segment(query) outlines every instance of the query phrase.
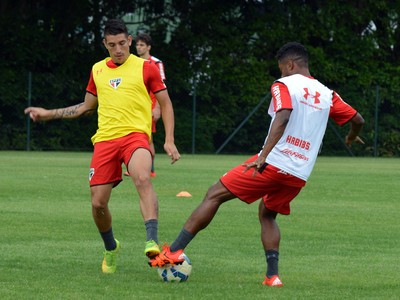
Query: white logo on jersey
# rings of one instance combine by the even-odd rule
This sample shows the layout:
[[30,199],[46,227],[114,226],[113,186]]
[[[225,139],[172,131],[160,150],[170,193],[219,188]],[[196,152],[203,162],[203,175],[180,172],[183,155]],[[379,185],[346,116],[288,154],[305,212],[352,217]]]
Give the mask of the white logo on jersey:
[[275,111],[277,111],[281,109],[282,105],[282,103],[280,93],[279,86],[275,85],[277,86],[274,86],[272,90],[274,97],[276,100],[276,104]]

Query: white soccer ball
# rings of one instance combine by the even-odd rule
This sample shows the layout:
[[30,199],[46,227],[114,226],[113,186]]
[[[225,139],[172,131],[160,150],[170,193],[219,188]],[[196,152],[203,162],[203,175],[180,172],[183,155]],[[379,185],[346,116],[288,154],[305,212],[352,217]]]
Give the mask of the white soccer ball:
[[174,265],[166,264],[165,266],[161,267],[157,267],[157,271],[161,279],[165,282],[182,282],[187,281],[191,273],[192,269],[192,265],[190,259],[183,253],[182,255],[185,259],[183,263]]

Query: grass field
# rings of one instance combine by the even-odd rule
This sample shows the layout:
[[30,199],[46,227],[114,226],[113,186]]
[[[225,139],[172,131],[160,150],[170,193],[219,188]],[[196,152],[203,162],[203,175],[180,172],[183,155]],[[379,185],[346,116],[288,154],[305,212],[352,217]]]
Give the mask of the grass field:
[[[400,244],[399,197],[400,159],[348,158],[320,157],[308,184],[292,204],[292,215],[278,217],[282,238],[280,249],[280,274],[285,286],[280,289],[261,286],[265,271],[265,260],[259,236],[260,229],[257,217],[257,204],[248,205],[236,200],[224,204],[209,227],[198,235],[185,251],[193,263],[193,271],[188,283],[168,284],[161,282],[155,270],[148,267],[146,258],[143,254],[145,231],[139,209],[137,193],[128,177],[113,191],[110,204],[113,215],[113,229],[122,246],[118,261],[117,273],[110,275],[101,274],[102,243],[91,216],[90,192],[87,181],[91,153],[31,152],[0,152],[0,299],[400,299]],[[156,159],[157,176],[153,181],[160,203],[159,232],[160,242],[172,242],[188,216],[202,199],[206,191],[225,171],[244,160],[247,156],[209,155],[184,155],[178,163],[171,165],[167,156],[159,154]],[[179,198],[175,195],[184,189],[194,196],[190,198]]]

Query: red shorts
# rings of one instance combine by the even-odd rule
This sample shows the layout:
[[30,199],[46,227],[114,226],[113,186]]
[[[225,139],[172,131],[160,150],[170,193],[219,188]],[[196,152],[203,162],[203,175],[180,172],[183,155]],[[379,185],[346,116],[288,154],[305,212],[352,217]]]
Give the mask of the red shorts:
[[152,133],[155,133],[156,131],[156,124],[157,122],[153,120],[155,119],[152,119]]
[[147,149],[150,153],[149,139],[147,135],[143,133],[134,132],[126,136],[106,141],[99,142],[94,145],[94,150],[90,167],[89,180],[90,186],[100,185],[112,183],[116,186],[122,181],[122,163],[128,165],[132,155],[138,148],[142,148]]
[[[262,198],[266,208],[272,211],[287,215],[290,214],[290,203],[298,194],[306,182],[275,167],[271,165],[267,165],[263,171],[253,176],[254,170],[253,168],[244,173],[245,166],[240,165],[233,168],[220,178],[221,183],[233,194],[238,198],[243,201],[250,204],[261,198]],[[257,157],[256,155],[246,160],[246,163],[254,161]]]

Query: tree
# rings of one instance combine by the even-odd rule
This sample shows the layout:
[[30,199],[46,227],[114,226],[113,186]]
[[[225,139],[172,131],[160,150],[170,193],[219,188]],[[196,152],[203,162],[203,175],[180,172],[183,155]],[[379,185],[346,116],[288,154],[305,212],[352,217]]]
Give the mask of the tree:
[[[335,1],[301,0],[234,0],[230,1],[212,0],[147,0],[103,2],[75,0],[56,4],[51,1],[20,1],[12,4],[3,0],[0,10],[1,39],[4,44],[0,49],[2,57],[0,73],[6,83],[0,84],[0,144],[3,149],[23,149],[25,141],[25,118],[21,112],[26,104],[26,85],[28,71],[33,73],[33,104],[52,107],[69,105],[82,100],[91,65],[106,54],[101,44],[103,23],[106,19],[136,14],[141,29],[148,30],[156,44],[152,53],[163,60],[167,70],[167,85],[174,104],[176,117],[176,142],[181,152],[191,152],[193,99],[196,95],[196,153],[213,153],[247,115],[269,92],[269,85],[280,75],[274,56],[281,45],[289,41],[298,41],[307,46],[310,52],[311,70],[314,76],[334,89],[362,113],[367,123],[362,135],[367,141],[366,149],[359,147],[352,149],[358,155],[373,155],[373,141],[376,133],[374,124],[376,93],[379,86],[379,119],[384,121],[379,123],[379,154],[389,156],[400,155],[400,125],[393,113],[400,105],[397,99],[400,87],[399,80],[400,5],[396,1],[370,0]],[[95,118],[75,122],[61,121],[51,124],[34,124],[33,149],[91,149],[90,138],[96,127]],[[259,151],[269,125],[266,104],[256,112],[223,151],[233,153]],[[333,130],[328,128],[322,153],[328,155],[347,154]],[[163,139],[162,130],[158,130],[155,140],[156,146],[160,148]],[[333,127],[343,136],[348,129]]]
[[[26,138],[24,125],[25,117],[22,112],[27,103],[27,85],[28,73],[32,73],[32,104],[47,107],[57,107],[70,105],[82,101],[91,66],[93,62],[103,57],[105,53],[101,43],[102,38],[101,27],[106,19],[111,16],[118,16],[120,11],[134,10],[134,3],[125,1],[104,2],[88,1],[36,1],[2,2],[0,27],[7,29],[1,31],[0,37],[4,44],[0,50],[2,59],[0,73],[5,82],[0,87],[1,106],[0,115],[0,121],[2,125],[0,135],[0,147],[4,149],[23,149]],[[32,149],[63,149],[67,148],[86,149],[90,147],[90,136],[95,132],[96,120],[83,120],[75,122],[56,122],[36,125],[32,142]]]

